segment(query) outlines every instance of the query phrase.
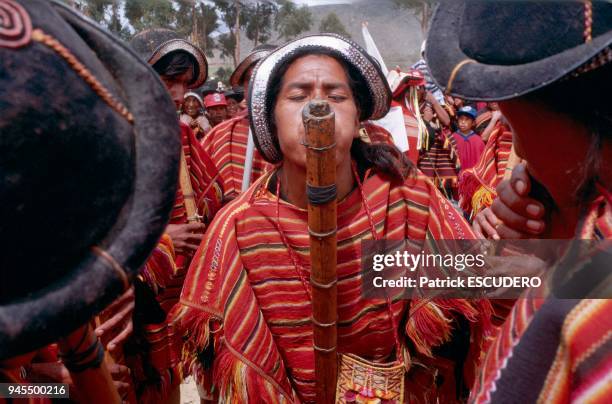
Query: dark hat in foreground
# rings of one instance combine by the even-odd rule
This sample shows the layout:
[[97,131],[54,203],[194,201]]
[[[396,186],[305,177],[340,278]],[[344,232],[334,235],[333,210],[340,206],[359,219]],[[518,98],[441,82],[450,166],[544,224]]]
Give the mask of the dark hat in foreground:
[[518,1],[446,0],[439,5],[432,20],[426,47],[426,58],[431,74],[438,85],[452,95],[474,100],[501,100],[518,97],[546,86],[572,74],[579,74],[596,68],[612,61],[612,3],[603,1]]
[[321,34],[308,36],[292,41],[276,49],[256,66],[249,86],[248,101],[250,121],[255,143],[259,151],[266,160],[272,163],[276,163],[282,160],[282,154],[276,137],[273,133],[270,111],[272,107],[271,88],[283,77],[277,77],[282,67],[287,65],[299,57],[320,52],[332,55],[353,68],[358,74],[363,86],[368,91],[365,95],[367,102],[362,107],[360,121],[383,118],[390,108],[391,98],[391,91],[377,61],[373,58],[362,48],[350,40],[335,34]]
[[262,44],[252,49],[252,50],[239,64],[234,71],[230,77],[229,82],[232,87],[241,86],[244,79],[244,75],[250,67],[255,66],[259,61],[267,56],[275,49],[276,49],[276,45],[266,44]]
[[40,0],[0,0],[0,156],[0,352],[0,359],[25,353],[52,342],[86,322],[123,292],[146,260],[166,225],[173,203],[178,173],[179,131],[173,104],[155,72],[130,50],[106,31],[60,3]]
[[165,56],[176,51],[182,51],[186,52],[194,58],[196,62],[196,71],[192,82],[189,87],[194,89],[203,85],[206,81],[208,74],[208,65],[206,57],[203,51],[198,47],[184,38],[174,31],[167,29],[150,29],[139,33],[130,41],[130,45],[139,55],[144,60],[152,66]]

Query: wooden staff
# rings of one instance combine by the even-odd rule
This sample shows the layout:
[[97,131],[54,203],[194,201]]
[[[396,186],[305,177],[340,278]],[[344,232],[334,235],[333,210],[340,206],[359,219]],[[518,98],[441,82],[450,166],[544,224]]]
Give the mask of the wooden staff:
[[307,174],[308,220],[310,240],[311,277],[312,303],[313,315],[312,319],[315,356],[315,372],[317,383],[317,403],[334,403],[337,375],[337,278],[336,269],[337,257],[336,252],[337,208],[335,142],[335,117],[327,102],[322,100],[313,100],[303,109],[303,121],[305,128],[305,141],[307,149]]
[[190,175],[183,149],[181,147],[180,175],[179,179],[181,190],[183,194],[188,223],[202,223],[202,217],[198,214],[195,199],[195,194],[191,182]]

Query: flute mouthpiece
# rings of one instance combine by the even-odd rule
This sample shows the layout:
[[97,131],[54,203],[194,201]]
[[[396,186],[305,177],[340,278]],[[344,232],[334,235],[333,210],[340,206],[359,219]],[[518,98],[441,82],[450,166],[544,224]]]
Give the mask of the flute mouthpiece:
[[332,112],[328,102],[324,100],[316,99],[311,101],[310,101],[306,108],[307,113],[314,117],[323,117],[328,115]]

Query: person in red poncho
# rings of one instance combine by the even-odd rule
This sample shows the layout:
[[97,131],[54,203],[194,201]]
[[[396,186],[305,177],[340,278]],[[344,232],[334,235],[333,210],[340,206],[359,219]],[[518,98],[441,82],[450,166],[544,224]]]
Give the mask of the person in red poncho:
[[[279,167],[267,173],[223,209],[214,220],[191,265],[175,317],[181,325],[194,366],[198,369],[198,384],[206,399],[236,403],[259,402],[313,402],[315,398],[314,358],[308,234],[304,132],[301,110],[313,98],[326,99],[335,113],[335,125],[338,215],[338,352],[370,366],[398,365],[400,375],[388,381],[390,386],[407,378],[405,391],[392,391],[397,402],[453,402],[464,397],[479,355],[480,342],[489,317],[489,302],[458,299],[428,300],[372,299],[362,297],[361,241],[385,238],[407,238],[422,243],[445,239],[473,238],[470,227],[424,175],[419,174],[403,153],[374,133],[383,129],[362,124],[368,120],[380,118],[388,112],[390,101],[388,84],[376,62],[361,48],[342,37],[329,34],[309,36],[291,42],[272,52],[254,71],[249,107],[257,146],[263,158]],[[342,399],[381,400],[390,392],[356,390],[355,384],[338,383]],[[460,340],[467,344],[437,352]]]
[[[176,192],[180,142],[176,109],[157,75],[121,40],[61,2],[0,0],[0,143],[0,189],[2,204],[0,241],[0,381],[23,384],[59,382],[70,384],[64,392],[71,402],[109,404],[136,400],[128,391],[131,383],[128,369],[115,363],[110,367],[109,357],[121,360],[132,330],[135,279],[166,228]],[[61,393],[62,388],[46,389],[39,386],[25,395]],[[124,370],[114,387],[108,370],[119,366]],[[31,402],[4,394],[0,402]],[[31,401],[55,401],[47,397]]]
[[[182,343],[167,315],[178,301],[188,266],[207,226],[221,206],[223,186],[214,163],[203,149],[190,127],[180,122],[180,137],[182,142],[180,178],[170,222],[158,245],[147,262],[140,276],[152,293],[153,298],[142,304],[138,316],[145,319],[138,334],[128,362],[131,368],[139,401],[154,403],[179,400],[179,385],[183,375],[181,360]],[[207,63],[204,53],[193,44],[181,38],[173,31],[162,29],[141,32],[132,39],[131,45],[143,59],[147,61],[159,75],[175,103],[178,110],[188,89],[200,87],[207,79]],[[158,317],[155,322],[147,321],[147,317]]]
[[457,112],[457,120],[458,130],[451,135],[455,141],[456,147],[461,163],[461,169],[460,173],[474,166],[478,161],[485,148],[485,144],[478,134],[474,130],[474,124],[477,114],[475,109],[470,106],[461,107]]
[[206,108],[206,113],[208,117],[213,128],[228,119],[228,103],[225,95],[221,93],[216,92],[206,95],[204,99],[204,104]]
[[[612,308],[610,272],[612,264],[612,118],[609,97],[612,85],[612,3],[600,1],[515,2],[495,0],[483,2],[458,0],[441,3],[432,20],[426,52],[432,75],[451,94],[471,99],[499,100],[500,110],[512,129],[514,149],[523,162],[514,167],[511,177],[500,182],[496,188],[497,198],[492,202],[490,223],[500,239],[530,238],[526,246],[548,245],[552,251],[544,291],[531,288],[524,292],[491,344],[472,390],[469,403],[612,403],[612,357],[611,353]],[[537,255],[537,247],[527,253]],[[515,29],[517,20],[523,29]]]
[[[248,116],[248,111],[244,110],[237,112],[233,118],[225,121],[218,125],[203,139],[202,144],[218,168],[224,184],[224,197],[226,201],[233,199],[242,192],[250,122]],[[249,84],[254,67],[259,61],[267,56],[276,46],[264,44],[255,48],[241,61],[232,74],[230,81],[232,87],[243,87],[246,98],[248,94]],[[272,166],[262,158],[258,151],[254,150],[250,179],[252,183],[272,167]]]
[[[406,73],[395,71],[390,72],[388,78],[393,95],[392,106],[401,106],[403,114],[408,140],[409,148],[407,153],[408,157],[413,163],[417,163],[422,149],[427,149],[434,140],[429,138],[435,136],[431,127],[427,128],[427,123],[432,123],[434,116],[440,126],[448,126],[451,122],[447,111],[441,106],[433,95],[425,89],[426,81],[422,72],[416,69],[412,69]],[[432,113],[426,121],[423,111],[426,106],[430,108]]]

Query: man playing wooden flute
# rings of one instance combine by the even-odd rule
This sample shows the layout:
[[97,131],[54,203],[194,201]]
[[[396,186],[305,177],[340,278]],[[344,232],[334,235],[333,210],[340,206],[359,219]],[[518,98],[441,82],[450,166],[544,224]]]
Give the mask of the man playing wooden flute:
[[[340,374],[337,392],[343,402],[392,398],[399,402],[452,402],[465,395],[465,376],[474,366],[482,333],[475,330],[489,319],[487,301],[441,300],[365,299],[361,293],[361,241],[386,238],[423,240],[474,238],[469,226],[425,177],[418,173],[402,153],[386,141],[388,133],[364,121],[383,117],[389,109],[392,94],[378,65],[361,47],[337,35],[304,36],[275,50],[257,66],[252,79],[248,98],[251,124],[259,152],[268,162],[279,165],[227,206],[216,216],[190,267],[177,312],[197,374],[200,390],[207,398],[231,402],[313,402],[315,398],[314,350],[313,346],[309,248],[306,186],[306,152],[301,110],[313,99],[326,99],[335,114],[337,188],[338,348],[341,360],[365,370],[358,374]],[[467,336],[472,338],[476,356],[468,353],[469,344],[447,356],[435,353],[437,349]],[[367,374],[382,380],[389,388],[385,391],[364,388],[356,378]],[[382,375],[377,372],[385,366],[393,371]]]

